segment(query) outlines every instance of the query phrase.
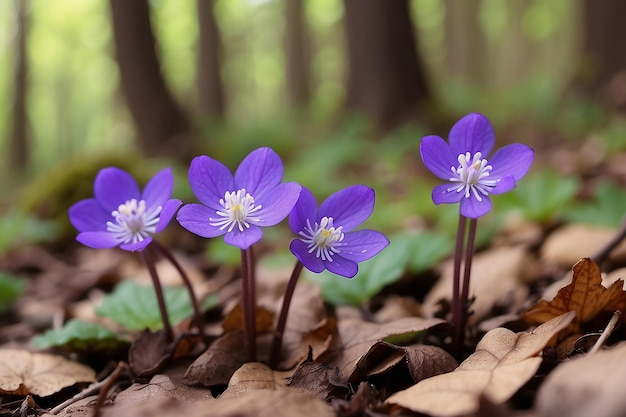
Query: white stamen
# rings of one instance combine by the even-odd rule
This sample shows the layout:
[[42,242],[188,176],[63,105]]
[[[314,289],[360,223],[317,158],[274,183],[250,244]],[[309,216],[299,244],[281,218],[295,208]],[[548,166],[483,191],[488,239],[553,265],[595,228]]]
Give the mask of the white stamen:
[[236,226],[241,233],[252,224],[262,222],[261,218],[256,216],[251,216],[251,214],[256,212],[263,207],[260,205],[255,205],[255,199],[243,188],[235,192],[226,192],[224,198],[219,201],[223,209],[216,212],[221,218],[209,218],[209,225],[220,227],[221,231],[227,229],[227,232],[231,232]]
[[137,243],[142,241],[156,231],[156,225],[159,223],[162,206],[157,206],[152,212],[146,212],[146,204],[144,200],[137,201],[136,199],[131,199],[120,205],[117,210],[115,210],[110,214],[114,217],[115,222],[111,221],[107,222],[107,231],[112,233],[122,244]]
[[318,224],[316,221],[313,227],[307,218],[307,225],[304,230],[298,233],[303,237],[302,241],[308,244],[309,253],[315,252],[316,257],[333,262],[332,256],[340,252],[339,247],[343,244],[339,243],[344,239],[344,234],[342,231],[342,226],[335,228],[333,224],[333,217],[323,217]]
[[482,201],[482,196],[486,196],[497,184],[498,180],[488,178],[493,167],[489,165],[487,159],[482,159],[482,153],[477,151],[473,156],[468,152],[464,154],[459,154],[458,158],[459,166],[457,167],[452,166],[451,169],[453,175],[448,181],[460,183],[449,188],[448,191],[464,192],[467,199],[472,194],[479,202]]

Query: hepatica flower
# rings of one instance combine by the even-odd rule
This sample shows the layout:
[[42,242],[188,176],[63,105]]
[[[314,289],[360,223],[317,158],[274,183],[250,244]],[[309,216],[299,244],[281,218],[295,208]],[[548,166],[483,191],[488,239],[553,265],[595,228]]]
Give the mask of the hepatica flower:
[[198,156],[192,160],[189,171],[189,182],[192,190],[202,204],[187,204],[180,209],[177,218],[180,224],[189,231],[203,237],[210,238],[223,235],[226,243],[245,250],[262,238],[261,227],[275,225],[287,217],[297,200],[301,189],[300,185],[292,182],[282,183],[283,166],[279,156],[269,148],[259,148],[248,155],[241,163],[233,176],[227,167],[218,161],[206,156]]
[[509,191],[515,187],[517,181],[526,174],[533,160],[533,150],[524,144],[512,144],[503,147],[490,156],[495,140],[493,128],[486,117],[476,112],[462,117],[451,129],[447,144],[440,136],[427,136],[423,138],[420,147],[421,157],[427,168],[437,176],[448,183],[434,187],[432,194],[434,204],[451,203],[460,203],[460,212],[465,217],[475,219],[489,212],[493,206],[489,194],[499,194]]
[[330,196],[319,207],[312,193],[303,187],[300,196],[289,218],[290,229],[300,237],[293,240],[290,247],[291,251],[304,266],[312,272],[319,273],[326,269],[331,272],[349,278],[354,277],[358,271],[358,263],[371,258],[384,249],[390,243],[382,233],[371,230],[352,230],[370,216],[374,207],[375,194],[373,189],[360,185],[354,185],[341,190]]
[[152,242],[152,236],[166,227],[182,203],[179,199],[170,199],[173,187],[173,176],[171,167],[160,171],[151,179],[142,191],[132,176],[128,173],[116,167],[107,167],[98,172],[94,184],[94,198],[82,200],[69,209],[70,222],[80,232],[76,238],[80,243],[93,248],[109,248],[117,246],[124,250],[131,251],[142,250]]

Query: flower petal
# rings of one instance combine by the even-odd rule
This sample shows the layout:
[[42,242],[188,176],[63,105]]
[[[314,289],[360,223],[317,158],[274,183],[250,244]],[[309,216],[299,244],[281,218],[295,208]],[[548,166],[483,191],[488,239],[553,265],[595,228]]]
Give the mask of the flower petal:
[[193,159],[190,165],[188,176],[190,186],[194,194],[198,199],[202,203],[214,210],[221,210],[219,200],[224,198],[225,191],[236,191],[232,174],[228,168],[220,162],[205,155],[201,155]]
[[256,214],[262,221],[256,224],[260,226],[273,226],[285,219],[290,213],[298,200],[302,187],[298,184],[293,182],[279,184],[263,197],[255,200],[263,207]]
[[260,227],[254,225],[250,225],[250,227],[245,229],[241,232],[236,226],[231,232],[227,232],[224,237],[224,242],[230,245],[238,247],[241,249],[246,250],[247,249],[262,238],[262,231]]
[[82,200],[70,207],[68,213],[71,224],[80,232],[106,231],[106,222],[112,220],[111,213],[104,210],[99,202],[95,198]]
[[317,206],[317,202],[314,196],[310,190],[303,186],[298,199],[295,205],[289,215],[288,223],[290,228],[294,234],[298,234],[300,231],[304,230],[307,225],[307,220],[310,220],[312,225],[317,218],[318,207]]
[[120,248],[127,251],[140,251],[146,248],[152,241],[152,237],[147,237],[142,241],[134,243],[124,244],[120,245]]
[[487,196],[482,196],[482,201],[478,201],[472,194],[470,197],[462,199],[460,205],[460,213],[464,216],[468,218],[475,219],[480,217],[486,214],[491,210],[492,206],[491,199]]
[[480,151],[485,158],[492,150],[495,142],[495,134],[492,126],[488,119],[484,115],[477,113],[472,113],[463,117],[455,123],[450,132],[448,138],[448,142],[452,153],[456,159],[459,154],[464,154],[469,151],[472,155]]
[[334,255],[332,263],[331,261],[324,261],[324,264],[327,270],[335,274],[348,278],[352,278],[356,275],[358,271],[358,267],[357,263],[350,260],[344,258],[338,255]]
[[167,200],[171,198],[174,180],[171,168],[166,168],[155,174],[145,187],[140,197],[146,202],[146,207],[147,211],[159,206],[163,206]]
[[346,233],[341,243],[339,255],[344,258],[356,262],[361,262],[371,258],[376,255],[389,245],[389,240],[382,233],[372,230],[365,229]]
[[131,199],[140,199],[140,190],[134,178],[127,172],[115,167],[109,167],[100,170],[95,179],[94,184],[94,196],[100,203],[105,211],[112,211],[117,209],[120,205]]
[[76,240],[82,244],[93,248],[100,249],[111,248],[119,245],[120,241],[115,238],[113,234],[103,231],[97,231],[95,232],[85,232],[78,234]]
[[434,174],[441,179],[448,180],[452,177],[451,167],[458,167],[458,155],[453,155],[448,145],[441,137],[432,135],[423,137],[420,146],[420,155],[425,166]]
[[174,216],[181,205],[182,205],[182,201],[177,199],[171,199],[164,203],[160,216],[159,221],[156,226],[155,233],[162,231],[169,223]]
[[293,239],[290,245],[290,250],[294,255],[304,266],[306,268],[312,272],[316,273],[320,273],[325,269],[324,262],[313,253],[309,253],[308,245],[300,239]]
[[432,199],[435,205],[443,204],[453,204],[457,203],[463,199],[465,195],[464,191],[456,191],[456,187],[453,186],[457,184],[448,183],[435,186],[432,192]]
[[516,187],[516,183],[515,178],[511,175],[501,178],[497,185],[492,189],[490,191],[491,194],[501,194],[509,191]]
[[534,153],[533,149],[523,144],[511,144],[503,147],[496,151],[490,159],[489,157],[489,163],[493,168],[489,177],[496,178],[503,177],[509,175],[513,176],[516,182],[522,178],[528,171],[534,159]]
[[375,198],[375,193],[373,189],[362,185],[354,185],[343,189],[329,196],[320,206],[318,216],[318,220],[324,217],[332,217],[335,227],[343,226],[343,233],[351,230],[365,221],[373,213]]
[[210,225],[209,220],[212,216],[214,218],[219,217],[214,210],[200,204],[186,204],[178,211],[177,220],[184,228],[193,233],[202,237],[209,238],[217,237],[226,233],[226,230],[221,230],[219,227]]
[[282,181],[283,173],[283,164],[278,154],[270,148],[264,147],[252,151],[240,164],[235,173],[235,184],[237,189],[244,188],[257,200],[263,199],[270,192]]

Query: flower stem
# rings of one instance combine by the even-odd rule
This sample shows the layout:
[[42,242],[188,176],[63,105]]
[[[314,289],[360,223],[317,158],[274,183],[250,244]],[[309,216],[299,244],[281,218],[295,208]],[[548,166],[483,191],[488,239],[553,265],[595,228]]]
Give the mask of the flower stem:
[[163,289],[158,276],[154,262],[148,250],[142,250],[141,254],[150,274],[153,283],[163,324],[163,328],[166,333],[168,342],[174,341],[173,333],[166,307],[163,293]]
[[459,319],[458,336],[460,351],[462,351],[465,335],[465,330],[468,314],[468,307],[469,289],[471,269],[477,225],[477,219],[470,219],[465,251],[463,283],[459,303],[459,309],[460,315]]
[[241,250],[242,268],[242,307],[244,316],[245,336],[245,344],[248,362],[256,362],[256,322],[255,313],[256,305],[254,269],[252,247]]
[[453,281],[452,300],[452,304],[451,308],[452,314],[452,323],[454,328],[453,343],[452,342],[453,355],[458,358],[460,357],[463,343],[462,338],[463,332],[461,329],[461,313],[460,300],[461,292],[460,288],[461,280],[460,274],[462,261],[463,261],[463,251],[465,238],[466,222],[467,218],[460,214],[459,219],[457,234],[454,257]]
[[273,339],[269,363],[270,368],[274,368],[277,364],[280,357],[284,332],[285,330],[288,313],[297,282],[303,268],[303,265],[299,260],[295,266],[288,282],[283,299],[283,302]]
[[199,304],[189,277],[186,272],[170,251],[165,247],[159,243],[153,240],[150,246],[152,246],[166,258],[178,271],[187,290],[192,306],[194,313],[194,318],[193,320],[198,330],[199,335],[201,339],[204,339],[204,327],[203,318],[201,314]]

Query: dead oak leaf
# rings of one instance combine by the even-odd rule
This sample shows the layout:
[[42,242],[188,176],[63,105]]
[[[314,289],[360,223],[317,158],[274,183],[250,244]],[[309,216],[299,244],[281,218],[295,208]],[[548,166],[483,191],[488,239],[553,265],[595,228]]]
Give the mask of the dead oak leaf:
[[80,382],[95,382],[95,372],[87,366],[68,360],[61,356],[41,353],[34,353],[23,350],[11,349],[0,349],[0,393],[4,394],[21,396],[32,394],[43,397],[51,395],[65,388]]
[[435,416],[448,417],[470,414],[478,410],[481,397],[485,397],[494,404],[502,403],[507,400],[525,383],[535,374],[542,360],[538,355],[553,336],[568,325],[575,316],[575,312],[569,312],[538,327],[532,332],[515,333],[505,328],[497,328],[488,332],[478,344],[475,352],[463,362],[452,372],[438,375],[421,381],[409,388],[394,394],[385,403],[396,405],[418,412]]
[[583,258],[574,265],[572,282],[561,289],[551,301],[543,300],[523,312],[522,316],[525,321],[531,324],[542,324],[553,318],[561,315],[569,311],[576,311],[576,317],[568,327],[559,335],[560,339],[572,334],[580,333],[583,325],[592,321],[602,312],[612,313],[617,310],[626,311],[626,293],[623,289],[623,281],[619,279],[606,289],[602,284],[602,277],[598,265],[589,258]]

